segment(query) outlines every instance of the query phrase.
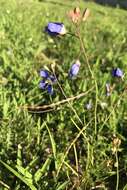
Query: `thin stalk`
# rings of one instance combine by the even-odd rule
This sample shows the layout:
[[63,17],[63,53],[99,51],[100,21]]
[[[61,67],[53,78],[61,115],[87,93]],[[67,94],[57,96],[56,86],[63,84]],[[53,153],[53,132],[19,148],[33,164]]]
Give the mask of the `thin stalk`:
[[68,104],[74,113],[81,124],[83,127],[83,123],[76,111],[71,104],[69,100],[68,102],[68,99],[63,89],[56,76],[55,71],[54,69],[53,72],[53,73],[57,80],[58,85],[62,93],[66,99],[66,100],[68,103]]
[[76,148],[75,144],[73,145],[75,158],[76,169],[77,173],[79,170],[78,161],[78,157]]
[[[81,93],[76,96],[71,97],[67,98],[66,96],[66,99],[50,104],[41,106],[34,106],[36,105],[31,106],[27,105],[21,106],[19,108],[24,109],[39,110],[37,111],[41,110],[45,111],[47,109],[51,109],[52,107],[52,109],[63,104],[68,103],[72,106],[70,103],[70,101],[75,101],[73,100],[79,99],[84,96],[88,94],[89,92],[93,90],[93,86],[92,88],[85,92]],[[63,90],[64,96],[65,94]]]
[[117,169],[117,175],[116,186],[116,190],[120,189],[119,188],[119,163],[118,156],[118,152],[116,150],[115,158],[116,156]]
[[79,132],[72,142],[69,146],[64,154],[63,158],[59,167],[57,171],[56,177],[58,177],[59,174],[65,160],[65,159],[67,156],[69,152],[72,147],[76,142],[86,128],[91,124],[92,120],[92,119],[87,123],[88,124],[84,126]]
[[10,187],[2,181],[0,179],[0,184],[5,187],[5,188],[10,190]]
[[85,46],[83,42],[83,40],[81,36],[80,30],[78,27],[77,34],[79,38],[80,43],[82,51],[84,55],[84,57],[86,61],[88,68],[91,74],[92,79],[94,79],[95,86],[96,90],[96,94],[95,109],[94,113],[95,112],[94,118],[95,122],[95,135],[97,135],[97,110],[98,96],[98,88],[96,79],[94,75],[90,66],[89,60],[87,54],[86,55],[86,50]]

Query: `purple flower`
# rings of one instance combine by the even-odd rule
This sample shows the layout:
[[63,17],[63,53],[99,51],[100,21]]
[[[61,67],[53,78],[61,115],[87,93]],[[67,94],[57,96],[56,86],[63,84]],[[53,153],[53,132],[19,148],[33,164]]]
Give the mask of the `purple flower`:
[[46,70],[41,70],[40,72],[40,76],[44,79],[40,81],[39,86],[42,90],[47,90],[47,92],[51,95],[53,95],[53,85],[52,87],[53,83],[55,83],[57,81],[56,77],[54,75],[50,75],[48,71]]
[[50,74],[49,78],[54,84],[57,80],[55,76],[51,75]]
[[42,89],[46,89],[47,85],[46,81],[42,80],[41,82],[40,80],[39,87]]
[[79,70],[81,64],[79,60],[77,60],[71,67],[70,72],[69,70],[69,75],[71,78],[74,77],[78,74]]
[[40,76],[47,79],[49,76],[49,75],[48,71],[44,70],[41,70],[40,72]]
[[110,88],[110,84],[108,83],[106,83],[106,95],[109,96],[111,95],[110,90],[111,92]]
[[117,68],[113,70],[112,73],[114,77],[121,77],[119,78],[123,77],[123,71],[119,68]]
[[50,83],[47,87],[47,90],[50,95],[53,95],[53,88],[51,84]]
[[49,35],[53,36],[62,35],[66,34],[66,30],[64,24],[63,23],[49,22],[45,29],[46,33],[47,31]]

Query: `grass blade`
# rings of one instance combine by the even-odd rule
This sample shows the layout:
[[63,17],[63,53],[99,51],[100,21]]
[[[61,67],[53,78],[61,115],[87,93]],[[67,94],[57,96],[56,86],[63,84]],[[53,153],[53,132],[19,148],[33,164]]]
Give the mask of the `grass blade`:
[[27,179],[24,179],[26,178],[21,175],[15,170],[10,166],[4,162],[0,160],[1,165],[2,164],[12,173],[19,179],[23,182],[32,190],[37,190],[37,188],[32,184],[27,181]]
[[59,186],[56,190],[64,190],[67,186],[69,182],[70,181],[65,181],[64,183]]
[[57,169],[56,160],[56,144],[52,134],[51,133],[46,123],[46,127],[48,131],[51,143],[52,147],[53,154],[55,162],[55,166]]
[[46,171],[49,165],[50,165],[51,159],[52,158],[47,158],[47,159],[43,165],[41,169],[38,169],[34,176],[34,179],[37,183],[39,181],[42,176]]

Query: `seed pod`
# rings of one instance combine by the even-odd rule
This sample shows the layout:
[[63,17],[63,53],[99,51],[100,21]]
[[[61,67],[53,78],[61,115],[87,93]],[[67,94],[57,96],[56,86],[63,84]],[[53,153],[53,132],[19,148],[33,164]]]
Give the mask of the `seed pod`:
[[82,17],[82,21],[86,21],[90,14],[90,11],[87,7],[83,13]]

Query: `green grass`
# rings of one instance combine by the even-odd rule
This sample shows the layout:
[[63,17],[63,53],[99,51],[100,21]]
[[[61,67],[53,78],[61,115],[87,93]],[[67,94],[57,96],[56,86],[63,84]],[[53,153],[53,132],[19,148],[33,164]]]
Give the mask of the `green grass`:
[[[127,99],[126,90],[127,84],[126,80],[127,66],[127,12],[123,10],[100,6],[93,3],[85,3],[81,1],[80,6],[82,10],[87,7],[91,10],[91,14],[86,24],[81,25],[81,32],[92,71],[96,80],[97,85],[95,89],[95,82],[91,77],[83,52],[80,57],[81,64],[81,68],[77,77],[75,80],[68,79],[68,71],[72,63],[78,56],[80,49],[79,41],[73,36],[67,35],[65,37],[52,39],[43,31],[49,21],[53,21],[64,22],[68,31],[74,33],[74,27],[67,17],[67,12],[71,9],[78,5],[78,1],[54,1],[20,0],[0,0],[0,190],[5,190],[9,189],[18,190],[28,189],[35,190],[69,190],[73,189],[80,190],[100,189],[110,190],[127,189],[127,131]],[[54,62],[56,63],[56,72],[60,85],[56,84],[54,86],[55,94],[51,97],[44,91],[40,90],[38,84],[41,79],[39,75],[40,69],[47,68],[51,71],[51,67]],[[67,98],[75,96],[92,88],[86,95],[79,99],[61,104],[57,105],[51,112],[39,113],[34,109],[30,110],[21,108],[23,106],[38,106],[50,104],[64,100],[66,95]],[[113,78],[111,72],[114,67],[119,67],[125,72],[124,80]],[[114,87],[111,96],[107,97],[105,91],[105,85],[108,81]],[[86,105],[90,100],[92,104],[92,110],[87,110]],[[61,86],[65,94],[61,90]]]

